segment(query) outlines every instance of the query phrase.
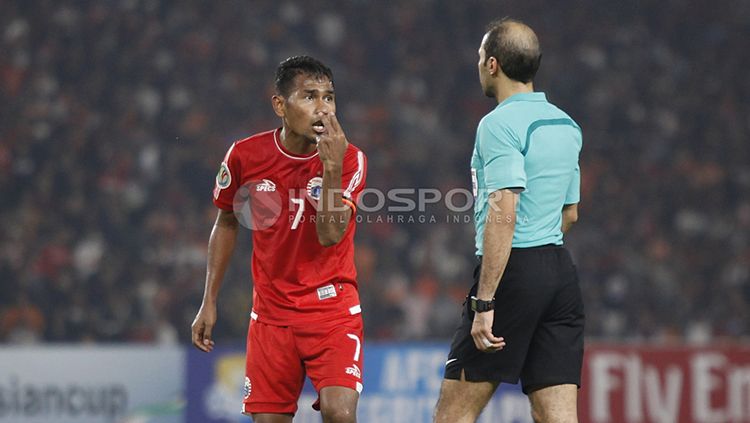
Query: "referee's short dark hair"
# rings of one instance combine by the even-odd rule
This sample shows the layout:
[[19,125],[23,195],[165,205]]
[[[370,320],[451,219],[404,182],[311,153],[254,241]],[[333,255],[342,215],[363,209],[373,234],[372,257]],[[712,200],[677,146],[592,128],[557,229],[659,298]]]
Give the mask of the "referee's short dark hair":
[[300,74],[304,74],[315,77],[327,77],[333,84],[333,78],[332,71],[320,61],[312,57],[304,55],[290,57],[284,60],[277,67],[275,78],[275,89],[277,93],[282,96],[288,96],[295,77]]
[[485,52],[485,61],[490,57],[495,57],[502,71],[508,78],[525,83],[532,82],[539,68],[542,54],[536,34],[527,26],[520,21],[504,18],[493,22],[488,25],[486,32],[488,36],[484,46]]

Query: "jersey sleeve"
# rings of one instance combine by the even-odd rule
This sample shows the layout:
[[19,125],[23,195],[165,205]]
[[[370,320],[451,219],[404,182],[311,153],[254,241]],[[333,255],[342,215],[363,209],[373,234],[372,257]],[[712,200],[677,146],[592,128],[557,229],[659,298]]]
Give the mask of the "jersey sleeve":
[[241,162],[238,154],[234,153],[236,144],[234,142],[227,152],[220,166],[215,179],[215,184],[213,194],[213,201],[216,206],[223,210],[229,211],[233,210],[233,205],[234,197],[241,183]]
[[580,165],[576,165],[575,171],[567,190],[564,204],[577,204],[580,200]]
[[355,211],[359,198],[365,187],[365,183],[367,171],[367,158],[361,150],[356,150],[355,154],[348,154],[344,161],[344,168],[342,174],[342,185],[344,202],[351,207]]
[[512,188],[518,188],[525,189],[527,179],[524,164],[524,158],[520,142],[511,129],[485,119],[480,122],[477,132],[477,139],[478,151],[484,166],[485,188],[491,192],[499,189]]

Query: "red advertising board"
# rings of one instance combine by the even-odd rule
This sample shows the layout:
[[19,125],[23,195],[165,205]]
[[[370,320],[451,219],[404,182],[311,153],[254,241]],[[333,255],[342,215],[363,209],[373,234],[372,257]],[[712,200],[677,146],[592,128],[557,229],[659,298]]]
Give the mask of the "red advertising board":
[[710,348],[626,346],[587,345],[579,406],[580,421],[595,423],[692,423],[727,423],[750,422],[750,346],[731,346]]

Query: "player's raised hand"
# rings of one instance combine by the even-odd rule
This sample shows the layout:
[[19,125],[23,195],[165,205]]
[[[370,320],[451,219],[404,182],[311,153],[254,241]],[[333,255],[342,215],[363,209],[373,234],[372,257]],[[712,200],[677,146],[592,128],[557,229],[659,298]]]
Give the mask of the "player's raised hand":
[[209,352],[213,350],[214,342],[211,337],[212,331],[216,321],[216,306],[203,304],[197,314],[191,326],[192,336],[192,342],[195,347],[205,352]]
[[501,350],[506,345],[504,338],[495,336],[492,332],[492,327],[494,319],[494,310],[483,312],[475,314],[471,330],[471,334],[475,343],[476,348],[480,351],[489,353]]
[[341,166],[348,146],[348,142],[344,133],[335,115],[335,114],[324,114],[321,120],[327,131],[316,138],[320,159],[324,165],[337,165]]

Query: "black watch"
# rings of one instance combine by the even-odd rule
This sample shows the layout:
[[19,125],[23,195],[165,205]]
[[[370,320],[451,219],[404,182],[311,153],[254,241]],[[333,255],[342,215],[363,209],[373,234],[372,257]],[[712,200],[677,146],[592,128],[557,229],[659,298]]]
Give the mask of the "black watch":
[[489,311],[494,310],[495,306],[495,299],[488,301],[478,299],[476,296],[470,296],[470,307],[472,311],[480,313]]

